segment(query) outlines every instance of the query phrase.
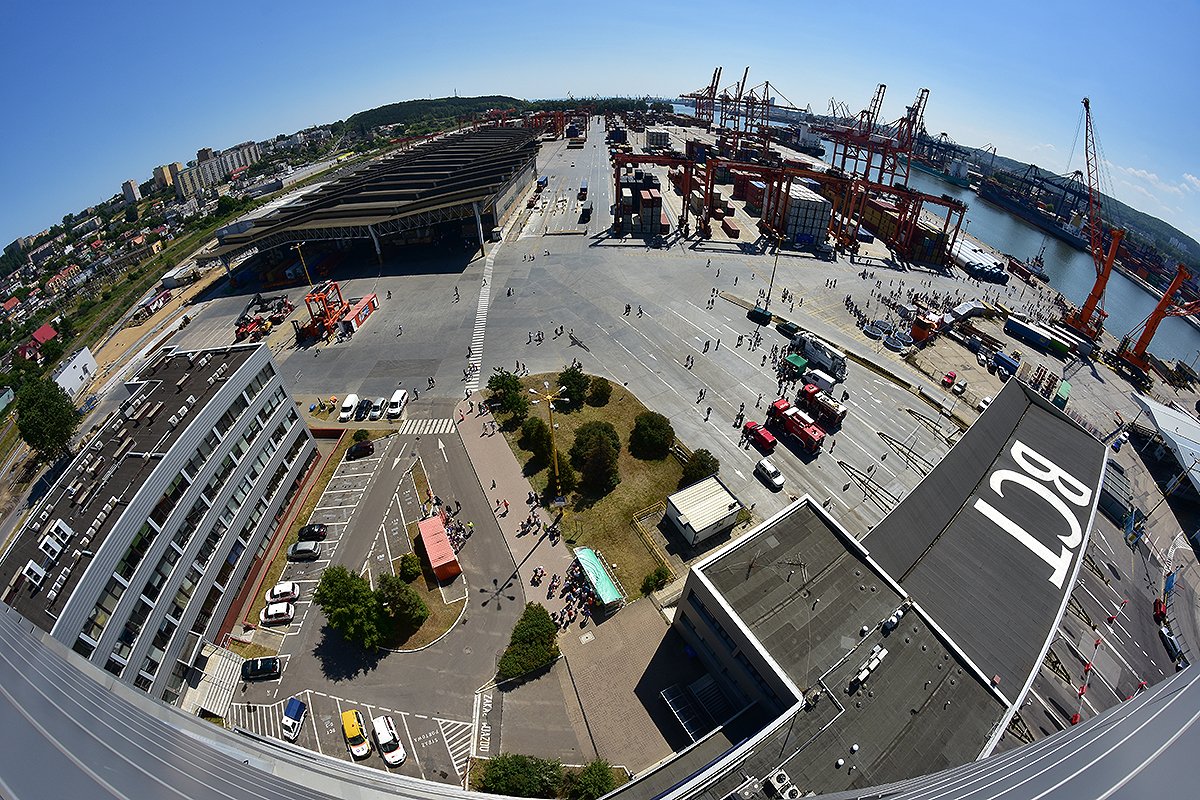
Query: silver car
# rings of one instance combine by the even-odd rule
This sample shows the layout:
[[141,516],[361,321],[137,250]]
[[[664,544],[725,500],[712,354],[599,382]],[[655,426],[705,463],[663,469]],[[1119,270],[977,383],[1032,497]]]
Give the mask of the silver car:
[[772,490],[777,491],[783,488],[785,480],[782,474],[769,459],[764,458],[756,463],[754,471]]

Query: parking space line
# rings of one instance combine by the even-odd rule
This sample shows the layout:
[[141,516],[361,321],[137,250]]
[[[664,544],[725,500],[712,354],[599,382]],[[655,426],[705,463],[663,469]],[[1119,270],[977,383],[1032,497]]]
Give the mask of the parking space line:
[[404,726],[406,736],[408,740],[408,751],[412,756],[418,767],[421,774],[422,780],[426,779],[426,775],[420,759],[416,751],[415,745],[407,721],[407,713],[401,713],[402,722]]

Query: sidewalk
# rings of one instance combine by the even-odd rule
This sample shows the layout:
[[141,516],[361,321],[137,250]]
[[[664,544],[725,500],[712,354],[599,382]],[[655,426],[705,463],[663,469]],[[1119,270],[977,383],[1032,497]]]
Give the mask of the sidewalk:
[[[497,499],[501,502],[496,518],[528,596],[540,602],[552,612],[563,606],[562,600],[548,598],[546,594],[551,575],[565,576],[574,556],[561,537],[554,546],[544,532],[552,517],[539,506],[534,506],[543,523],[543,532],[519,535],[521,525],[531,509],[526,500],[532,488],[502,433],[484,434],[485,423],[495,422],[490,413],[479,414],[479,401],[484,398],[484,392],[475,392],[470,398],[459,401],[454,413],[460,436],[484,493],[495,510]],[[529,580],[538,565],[544,568],[546,576],[540,587],[531,586]],[[507,499],[509,510],[504,514],[503,503]],[[469,401],[474,401],[475,412],[471,413]],[[458,422],[461,413],[464,421]]]

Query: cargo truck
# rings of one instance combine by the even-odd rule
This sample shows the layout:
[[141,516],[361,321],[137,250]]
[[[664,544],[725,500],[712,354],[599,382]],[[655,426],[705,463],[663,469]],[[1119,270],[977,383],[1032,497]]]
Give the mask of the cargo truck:
[[846,373],[846,356],[827,343],[808,332],[801,332],[792,341],[793,347],[806,357],[813,367],[820,369],[830,375],[837,381],[845,380]]
[[779,398],[768,407],[767,424],[776,428],[778,432],[790,435],[803,451],[816,454],[822,448],[825,432],[810,415],[792,406],[785,398]]
[[847,407],[834,399],[834,398],[815,384],[806,384],[796,399],[827,428],[832,428],[840,425],[848,413]]
[[836,383],[832,376],[819,369],[810,369],[804,376],[805,383],[817,386],[821,390],[827,392],[831,391]]

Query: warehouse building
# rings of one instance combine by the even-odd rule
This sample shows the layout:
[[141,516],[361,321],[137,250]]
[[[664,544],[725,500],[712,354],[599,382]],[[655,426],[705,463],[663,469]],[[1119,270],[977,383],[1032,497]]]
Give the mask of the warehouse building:
[[115,677],[156,698],[175,703],[203,642],[214,638],[253,561],[265,550],[287,505],[316,453],[312,437],[301,421],[264,345],[197,351],[163,348],[125,387],[129,395],[120,408],[81,448],[72,463],[34,510],[0,562],[0,596],[29,621]]

